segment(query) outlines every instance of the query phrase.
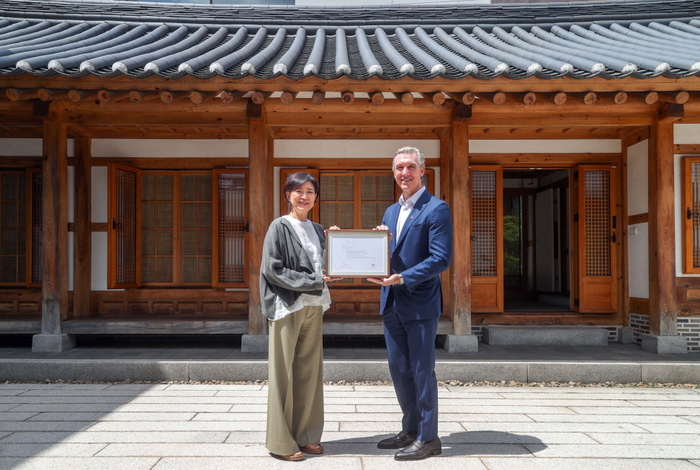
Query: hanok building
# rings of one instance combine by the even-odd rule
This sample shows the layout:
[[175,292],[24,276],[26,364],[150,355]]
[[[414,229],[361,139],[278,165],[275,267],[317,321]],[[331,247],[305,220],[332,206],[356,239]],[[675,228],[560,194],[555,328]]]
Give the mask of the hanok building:
[[[700,1],[587,2],[578,4],[312,8],[40,0],[5,0],[0,9],[0,335],[34,335],[35,350],[63,350],[80,334],[241,334],[248,349],[264,342],[267,326],[260,310],[258,283],[262,241],[270,221],[287,210],[279,186],[289,172],[303,169],[319,177],[322,197],[312,216],[325,227],[372,228],[398,196],[390,167],[395,149],[407,145],[419,146],[427,156],[426,186],[451,205],[455,231],[453,263],[444,277],[445,311],[439,330],[450,350],[474,350],[477,338],[504,342],[514,326],[522,337],[529,327],[552,336],[573,329],[573,340],[604,331],[604,340],[636,341],[656,352],[699,350],[700,296]],[[332,284],[333,306],[324,319],[326,335],[381,335],[377,288],[359,278]]]

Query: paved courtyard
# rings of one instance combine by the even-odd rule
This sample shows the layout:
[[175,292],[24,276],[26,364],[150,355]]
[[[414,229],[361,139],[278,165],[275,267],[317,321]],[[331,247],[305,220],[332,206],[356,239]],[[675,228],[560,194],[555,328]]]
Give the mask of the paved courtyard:
[[398,430],[400,415],[392,387],[376,385],[329,385],[325,386],[326,422],[324,435],[325,455],[309,457],[303,462],[283,462],[270,458],[264,446],[266,387],[261,385],[191,384],[40,384],[0,383],[0,470],[33,469],[217,470],[299,468],[307,469],[366,470],[404,468],[437,469],[645,469],[700,469],[700,389],[679,388],[529,387],[444,386],[440,388],[440,429],[444,455],[421,462],[394,462],[391,451],[376,449],[376,442]]

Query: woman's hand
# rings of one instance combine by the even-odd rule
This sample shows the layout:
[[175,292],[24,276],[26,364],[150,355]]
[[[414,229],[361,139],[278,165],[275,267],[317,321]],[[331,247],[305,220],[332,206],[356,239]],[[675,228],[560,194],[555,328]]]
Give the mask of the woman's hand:
[[330,229],[327,230],[341,230],[339,226],[334,225],[328,228]]
[[344,279],[341,277],[331,277],[326,274],[326,270],[324,268],[323,272],[324,276],[323,275],[323,280],[326,284],[327,283]]

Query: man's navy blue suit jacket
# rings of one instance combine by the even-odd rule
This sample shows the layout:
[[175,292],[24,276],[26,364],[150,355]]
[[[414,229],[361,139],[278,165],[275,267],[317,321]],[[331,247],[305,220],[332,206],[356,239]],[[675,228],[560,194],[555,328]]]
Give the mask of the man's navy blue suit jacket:
[[442,314],[442,295],[439,275],[449,267],[452,254],[452,221],[448,205],[425,190],[412,209],[403,227],[400,237],[396,238],[396,226],[400,209],[399,202],[386,209],[382,223],[388,227],[392,235],[390,245],[391,269],[393,273],[401,273],[404,279],[405,285],[383,286],[381,290],[380,312],[384,313],[395,302],[399,316],[405,320],[437,319]]

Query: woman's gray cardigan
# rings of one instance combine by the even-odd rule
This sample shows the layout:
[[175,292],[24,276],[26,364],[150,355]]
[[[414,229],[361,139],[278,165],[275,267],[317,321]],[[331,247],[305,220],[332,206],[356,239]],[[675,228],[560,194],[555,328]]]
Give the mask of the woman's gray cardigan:
[[[314,264],[303,247],[293,226],[283,216],[276,219],[271,223],[264,240],[260,277],[260,288],[263,314],[268,318],[273,318],[276,308],[276,298],[279,298],[285,307],[291,307],[302,293],[320,296],[324,287],[323,274],[315,272]],[[313,223],[314,228],[317,232],[323,255],[325,251],[326,242],[323,227],[319,224]]]

